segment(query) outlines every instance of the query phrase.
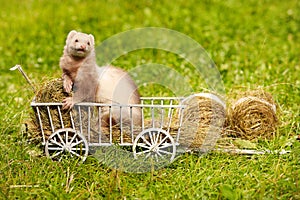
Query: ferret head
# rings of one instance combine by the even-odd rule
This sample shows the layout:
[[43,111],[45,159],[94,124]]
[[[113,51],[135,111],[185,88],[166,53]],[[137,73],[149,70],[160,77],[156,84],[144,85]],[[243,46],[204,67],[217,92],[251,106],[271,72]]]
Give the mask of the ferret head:
[[76,30],[73,30],[69,32],[69,33],[66,40],[66,45],[65,47],[68,53],[73,56],[78,57],[85,57],[90,54],[90,53],[94,48],[94,36],[90,34],[87,34],[75,31]]

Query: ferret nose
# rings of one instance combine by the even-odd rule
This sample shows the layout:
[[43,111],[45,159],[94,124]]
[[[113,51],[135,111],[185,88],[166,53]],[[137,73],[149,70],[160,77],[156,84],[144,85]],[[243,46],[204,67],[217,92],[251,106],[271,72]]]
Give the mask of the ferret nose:
[[86,46],[84,45],[79,46],[83,49],[86,49]]

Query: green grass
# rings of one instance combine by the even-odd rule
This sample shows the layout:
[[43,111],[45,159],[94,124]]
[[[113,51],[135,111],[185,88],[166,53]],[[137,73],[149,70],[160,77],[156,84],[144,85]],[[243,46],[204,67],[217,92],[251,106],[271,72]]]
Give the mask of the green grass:
[[[0,24],[0,98],[0,122],[0,199],[79,199],[102,199],[236,199],[300,199],[300,144],[293,139],[300,131],[300,113],[299,109],[300,99],[300,2],[296,0],[288,1],[195,1],[130,1],[58,1],[28,0],[22,1],[1,1]],[[141,174],[127,173],[109,168],[90,156],[85,163],[79,164],[73,160],[66,160],[62,162],[53,162],[46,158],[39,146],[28,143],[23,125],[30,111],[30,104],[33,94],[29,86],[18,72],[12,72],[8,69],[16,64],[21,65],[36,85],[45,78],[59,77],[61,73],[58,64],[63,49],[65,38],[68,32],[73,29],[94,34],[97,44],[115,34],[132,29],[149,26],[169,28],[187,35],[203,46],[220,71],[226,92],[260,87],[272,93],[279,108],[281,123],[274,140],[268,141],[259,141],[260,148],[293,150],[289,155],[271,155],[240,156],[213,152],[202,156],[186,154],[181,156],[169,166],[159,170]],[[206,85],[189,64],[177,55],[159,50],[146,49],[132,52],[117,59],[113,64],[129,70],[140,64],[151,62],[171,66],[187,77],[194,91],[203,91]],[[142,95],[166,95],[171,93],[167,88],[152,85],[140,88]]]

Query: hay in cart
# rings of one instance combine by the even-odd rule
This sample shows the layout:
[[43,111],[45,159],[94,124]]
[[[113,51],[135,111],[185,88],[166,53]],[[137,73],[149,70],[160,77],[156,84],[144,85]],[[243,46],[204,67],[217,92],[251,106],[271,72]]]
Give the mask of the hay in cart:
[[[70,115],[68,110],[64,110],[60,109],[56,106],[52,106],[46,107],[42,107],[34,108],[39,110],[39,117],[36,111],[31,114],[31,122],[27,125],[29,125],[29,136],[32,141],[40,141],[42,137],[40,124],[39,122],[39,118],[41,119],[44,133],[45,137],[47,138],[52,134],[52,130],[61,128],[62,124],[62,119],[65,127],[71,127],[71,120]],[[41,88],[38,88],[33,102],[42,103],[61,103],[64,98],[72,96],[72,93],[68,93],[64,92],[63,87],[63,83],[62,79],[54,79],[41,84]],[[49,115],[51,116],[52,124],[50,123],[49,119]],[[59,116],[61,112],[61,117]]]
[[269,139],[273,138],[278,124],[278,120],[276,112],[276,105],[271,94],[263,90],[256,90],[250,91],[243,92],[234,99],[230,104],[231,104],[228,110],[228,117],[226,121],[227,126],[226,131],[226,135],[248,140],[254,140],[260,138],[265,139]]
[[36,94],[35,99],[36,102],[46,103],[47,102],[51,103],[52,102],[57,103],[61,103],[62,102],[64,98],[73,96],[72,95],[72,93],[68,93],[64,91],[63,86],[63,81],[61,78],[57,78],[46,82],[39,88]]

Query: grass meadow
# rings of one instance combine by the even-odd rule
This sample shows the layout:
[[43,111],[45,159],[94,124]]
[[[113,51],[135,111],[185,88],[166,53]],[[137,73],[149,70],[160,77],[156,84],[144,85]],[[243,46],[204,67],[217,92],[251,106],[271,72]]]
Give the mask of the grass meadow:
[[[5,1],[1,0],[0,23],[0,136],[0,199],[300,199],[300,142],[295,139],[300,133],[300,5],[300,0],[283,1],[281,0],[247,1],[227,0],[199,1],[194,0],[158,1],[154,0],[136,1],[107,0],[103,1],[59,0],[15,0]],[[19,72],[8,69],[20,63],[31,80],[37,85],[46,79],[60,77],[61,71],[58,65],[67,33],[72,29],[93,34],[97,44],[120,32],[143,27],[159,27],[171,29],[187,35],[202,45],[210,57],[215,63],[221,75],[227,97],[234,91],[261,88],[272,94],[278,106],[280,125],[273,140],[257,140],[259,149],[288,150],[292,152],[284,155],[270,154],[248,156],[214,152],[202,155],[192,154],[183,154],[170,165],[159,170],[139,174],[122,172],[108,167],[90,155],[84,164],[79,164],[73,160],[64,160],[60,162],[53,162],[44,155],[42,147],[29,142],[24,129],[24,123],[31,112],[30,103],[34,95],[29,86]],[[206,87],[198,76],[180,56],[160,50],[147,49],[131,52],[114,61],[114,64],[128,70],[142,63],[152,62],[171,66],[187,77],[193,90],[201,92]],[[140,89],[143,96],[153,96],[171,95],[169,90],[151,85]]]

